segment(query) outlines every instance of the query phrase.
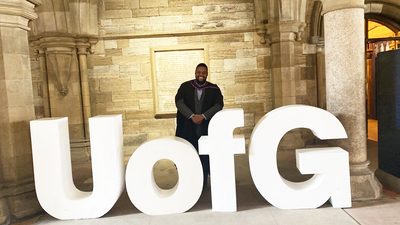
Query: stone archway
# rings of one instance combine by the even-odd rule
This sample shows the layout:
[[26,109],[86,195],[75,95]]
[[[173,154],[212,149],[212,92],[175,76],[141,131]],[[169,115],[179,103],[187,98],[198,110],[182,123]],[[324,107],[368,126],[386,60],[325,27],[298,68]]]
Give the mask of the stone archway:
[[400,4],[398,1],[394,0],[366,0],[365,3],[365,18],[368,19],[374,19],[380,21],[391,29],[394,30],[400,30],[400,15],[398,12],[400,9]]

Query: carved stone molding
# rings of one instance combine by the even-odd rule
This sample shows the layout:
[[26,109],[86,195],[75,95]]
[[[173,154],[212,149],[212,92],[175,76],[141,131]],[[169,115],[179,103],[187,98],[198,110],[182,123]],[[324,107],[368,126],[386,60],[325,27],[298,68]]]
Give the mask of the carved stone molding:
[[259,0],[255,0],[256,10],[256,32],[261,38],[261,44],[270,44],[274,42],[293,40],[297,41],[301,41],[302,34],[306,26],[305,20],[306,0],[273,0],[267,1]]
[[43,49],[45,53],[48,77],[54,81],[59,92],[62,96],[66,96],[69,92],[68,87],[68,83],[71,76],[72,62],[73,58],[76,53],[75,46],[75,40],[72,38],[48,37],[46,38],[42,38],[39,43],[41,49]]
[[[93,37],[71,36],[62,37],[60,33],[56,36],[35,37],[36,40],[31,42],[31,47],[35,49],[36,55],[40,60],[41,64],[42,84],[44,112],[48,116],[57,116],[63,106],[67,102],[61,103],[61,99],[56,96],[60,96],[65,99],[64,101],[70,102],[79,111],[69,112],[71,116],[74,115],[75,127],[82,125],[83,135],[75,138],[84,139],[89,137],[88,128],[88,120],[91,115],[90,97],[90,93],[87,63],[87,55],[95,52],[93,47],[99,40]],[[82,118],[76,115],[82,115]],[[74,91],[71,92],[70,88]],[[62,115],[67,116],[68,114]]]
[[26,30],[31,30],[28,26],[29,20],[37,19],[37,14],[35,13],[34,8],[41,1],[34,1],[37,3],[33,3],[29,1],[23,0],[2,0],[0,3],[0,15],[3,15],[0,18],[0,26],[11,27],[17,27]]
[[98,35],[98,18],[97,14],[98,8],[97,0],[73,0],[45,0],[43,3],[36,11],[40,18],[29,25],[32,29],[31,35],[38,36],[47,33],[54,33],[69,34],[80,35],[85,36]]
[[301,39],[302,34],[306,25],[305,23],[296,21],[282,21],[280,22],[276,22],[269,24],[266,25],[268,38],[269,38],[270,43],[274,43],[284,41],[300,41]]
[[369,167],[370,162],[368,160],[362,163],[354,164],[350,164],[351,183],[352,197],[353,201],[362,201],[374,199],[380,199],[381,195],[382,186],[375,176],[374,173]]
[[41,51],[45,53],[45,57],[47,68],[47,76],[53,78],[54,81],[56,81],[56,86],[59,92],[62,96],[66,96],[69,92],[68,88],[68,84],[71,74],[73,64],[71,63],[77,55],[86,55],[89,53],[93,53],[93,46],[97,43],[98,39],[92,37],[88,38],[78,37],[79,38],[69,37],[53,36],[51,37],[43,37],[37,40],[32,42],[33,48],[37,48],[36,52]]
[[57,88],[60,94],[64,96],[68,95],[68,83],[71,76],[71,69],[74,52],[74,50],[69,48],[48,48],[46,52],[46,57],[48,70],[49,74],[55,78]]
[[323,4],[323,9],[322,14],[326,14],[326,13],[338,10],[354,8],[360,8],[364,9],[365,7],[364,0],[334,0],[336,1],[328,0],[321,0],[321,1]]
[[316,46],[316,51],[319,52],[323,52],[324,50],[325,43],[324,42],[324,38],[319,36],[312,36],[311,39],[311,44],[315,44]]
[[98,38],[76,38],[76,47],[78,50],[78,55],[83,54],[87,55],[88,53],[93,54],[94,54],[94,47],[98,41]]

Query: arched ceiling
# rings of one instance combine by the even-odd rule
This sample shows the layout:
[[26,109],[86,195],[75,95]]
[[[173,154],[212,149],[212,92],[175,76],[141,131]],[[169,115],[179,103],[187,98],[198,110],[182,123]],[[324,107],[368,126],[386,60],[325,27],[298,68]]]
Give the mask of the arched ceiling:
[[397,36],[397,32],[395,32],[389,28],[382,24],[374,21],[369,20],[368,23],[368,38],[382,38],[393,37]]
[[382,22],[383,23],[391,29],[395,30],[396,31],[400,31],[400,1],[398,0],[366,0],[365,2],[366,8],[365,12],[366,14],[366,18]]

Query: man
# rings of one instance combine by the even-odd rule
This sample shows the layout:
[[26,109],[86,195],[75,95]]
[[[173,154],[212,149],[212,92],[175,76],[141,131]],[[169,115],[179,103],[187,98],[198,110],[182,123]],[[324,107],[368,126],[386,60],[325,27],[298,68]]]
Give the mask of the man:
[[[218,86],[212,83],[206,81],[208,74],[208,68],[206,64],[201,63],[196,66],[195,73],[195,79],[182,83],[175,97],[175,102],[177,109],[177,121],[176,136],[183,138],[191,143],[196,149],[198,152],[198,139],[204,135],[208,135],[208,127],[210,119],[219,111],[223,108],[223,97]],[[203,183],[203,187],[207,187],[208,181],[208,177],[210,172],[209,165],[209,157],[206,155],[200,155],[200,159],[203,167],[203,172],[204,178]]]

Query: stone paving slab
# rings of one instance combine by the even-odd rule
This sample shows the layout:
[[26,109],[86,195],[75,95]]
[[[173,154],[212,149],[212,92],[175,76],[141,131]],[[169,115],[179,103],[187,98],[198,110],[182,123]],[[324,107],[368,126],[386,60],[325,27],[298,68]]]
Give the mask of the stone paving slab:
[[199,201],[192,209],[185,213],[175,215],[157,216],[149,216],[138,211],[130,202],[126,194],[124,194],[110,212],[100,219],[61,221],[53,218],[49,215],[45,215],[38,219],[35,224],[46,225],[100,225],[104,224],[123,225],[127,224],[154,225],[199,225],[197,224],[206,225],[224,224],[235,225],[260,225],[264,224],[273,225],[297,225],[301,224],[310,225],[359,225],[345,210],[332,208],[328,203],[318,209],[296,210],[282,210],[272,206],[260,196],[254,186],[238,186],[238,211],[234,213],[230,213],[212,212],[211,207],[210,191],[204,192]]
[[384,190],[383,194],[383,198],[378,200],[373,201],[353,203],[353,207],[345,210],[347,213],[361,224],[364,225],[400,225],[400,198],[398,194],[385,190]]

